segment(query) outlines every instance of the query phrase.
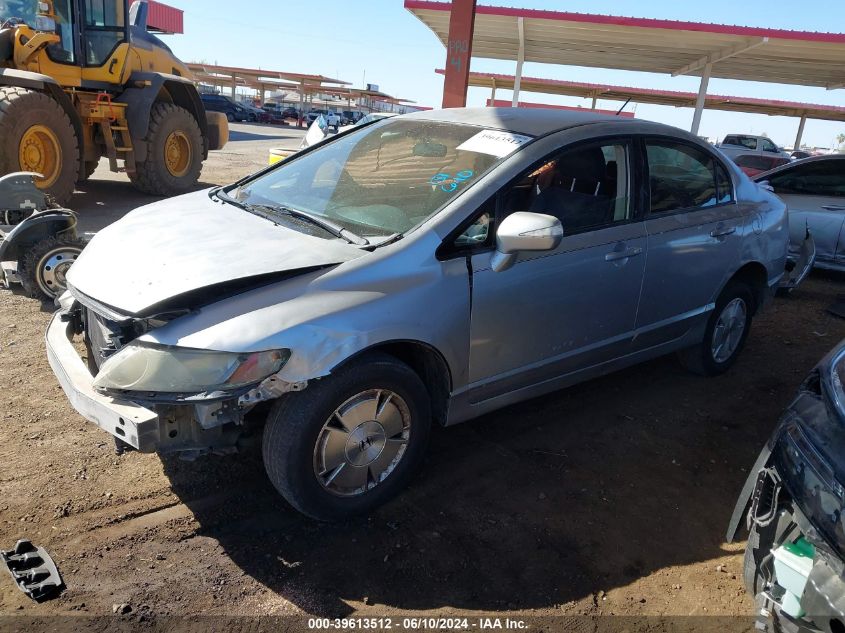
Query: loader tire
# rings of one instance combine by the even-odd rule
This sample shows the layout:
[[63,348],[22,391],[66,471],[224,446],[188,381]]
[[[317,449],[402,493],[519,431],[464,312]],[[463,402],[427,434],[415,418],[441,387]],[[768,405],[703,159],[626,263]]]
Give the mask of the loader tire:
[[61,205],[65,204],[72,194],[80,172],[79,142],[70,119],[60,104],[47,94],[19,87],[1,87],[0,92],[0,175],[21,171],[29,171],[41,173],[45,177],[36,179],[36,185],[52,197],[55,202]]
[[81,183],[87,181],[97,168],[99,163],[99,159],[91,161],[85,161],[83,164],[83,168],[79,178],[78,183]]
[[135,141],[136,145],[146,142],[147,148],[146,161],[136,163],[136,171],[130,174],[130,178],[137,189],[147,194],[166,196],[177,195],[191,190],[197,182],[202,167],[203,155],[203,140],[199,126],[191,113],[182,107],[167,103],[156,103],[152,107],[148,132],[146,138],[140,141]]

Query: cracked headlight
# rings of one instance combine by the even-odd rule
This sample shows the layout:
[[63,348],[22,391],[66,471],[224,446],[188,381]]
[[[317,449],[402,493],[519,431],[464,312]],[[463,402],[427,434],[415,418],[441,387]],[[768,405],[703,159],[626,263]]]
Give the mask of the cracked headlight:
[[93,383],[94,388],[102,391],[115,390],[169,393],[199,393],[233,389],[257,383],[280,370],[291,355],[289,350],[274,350],[255,352],[238,353],[197,349],[137,342],[132,342],[104,362]]

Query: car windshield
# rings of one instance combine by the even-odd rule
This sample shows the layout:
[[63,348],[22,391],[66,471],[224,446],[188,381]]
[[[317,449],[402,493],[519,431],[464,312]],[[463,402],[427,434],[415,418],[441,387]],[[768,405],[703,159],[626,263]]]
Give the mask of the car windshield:
[[395,119],[353,130],[311,151],[282,163],[275,169],[243,184],[232,194],[240,203],[308,213],[329,221],[361,236],[370,238],[404,233],[417,226],[476,181],[496,163],[528,141],[531,137],[455,123]]

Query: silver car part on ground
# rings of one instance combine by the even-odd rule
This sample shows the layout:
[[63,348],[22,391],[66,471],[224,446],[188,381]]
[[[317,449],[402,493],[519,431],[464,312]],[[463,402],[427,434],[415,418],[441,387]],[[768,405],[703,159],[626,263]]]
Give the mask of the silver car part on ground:
[[[441,110],[383,121],[339,137],[351,140],[356,134],[383,133],[396,121],[443,122],[536,137],[502,159],[411,230],[379,247],[362,247],[337,239],[322,239],[282,225],[275,226],[204,191],[162,201],[134,211],[99,234],[71,269],[68,277],[74,301],[66,316],[79,305],[123,328],[143,321],[139,342],[242,353],[276,349],[291,349],[290,359],[272,380],[248,392],[220,396],[236,414],[224,418],[235,423],[256,401],[304,388],[369,350],[387,351],[410,363],[427,385],[436,421],[449,425],[642,361],[702,343],[707,321],[728,281],[739,278],[751,288],[758,310],[770,300],[783,276],[788,236],[785,205],[694,136],[659,124],[582,113],[490,108]],[[634,148],[641,138],[675,139],[712,157],[729,175],[732,202],[668,213],[635,215],[630,220],[561,237],[542,215],[526,214],[545,234],[547,251],[521,250],[500,267],[501,254],[495,247],[442,253],[475,213],[530,167],[569,146],[621,137]],[[52,365],[76,409],[114,435],[115,406],[140,406],[153,414],[167,406],[130,392],[113,398],[90,393],[91,375],[67,375],[67,340],[55,321],[47,333]],[[332,139],[265,172],[296,168],[299,157],[330,150]],[[115,267],[111,261],[144,260],[144,267]],[[636,161],[631,161],[631,175],[640,178]],[[214,421],[204,415],[202,429]]]

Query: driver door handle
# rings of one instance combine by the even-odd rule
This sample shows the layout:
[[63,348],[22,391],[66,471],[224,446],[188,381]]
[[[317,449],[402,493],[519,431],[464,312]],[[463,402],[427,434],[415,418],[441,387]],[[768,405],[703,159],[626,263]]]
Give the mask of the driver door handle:
[[639,255],[643,252],[641,247],[635,247],[617,251],[615,250],[605,255],[605,261],[611,262]]
[[724,237],[728,235],[732,234],[736,232],[736,227],[719,227],[710,232],[710,236],[715,238]]

